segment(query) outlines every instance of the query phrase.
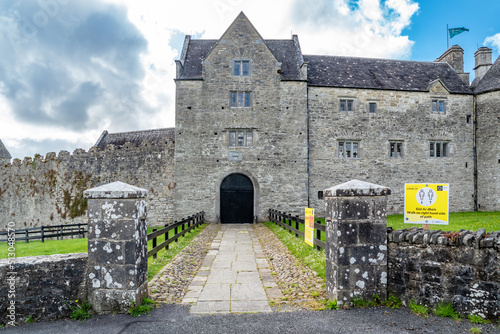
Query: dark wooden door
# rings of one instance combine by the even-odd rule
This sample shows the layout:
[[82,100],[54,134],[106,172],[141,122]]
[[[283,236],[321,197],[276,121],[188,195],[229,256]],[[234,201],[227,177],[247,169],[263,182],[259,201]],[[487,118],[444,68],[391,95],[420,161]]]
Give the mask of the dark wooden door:
[[220,188],[220,201],[221,223],[252,223],[253,221],[254,192],[253,185],[250,179],[244,175],[240,174],[231,174],[224,179]]

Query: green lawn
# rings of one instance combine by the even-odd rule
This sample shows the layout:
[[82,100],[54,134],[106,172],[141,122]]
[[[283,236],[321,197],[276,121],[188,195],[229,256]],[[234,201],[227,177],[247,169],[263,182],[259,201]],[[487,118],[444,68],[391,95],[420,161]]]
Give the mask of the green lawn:
[[[460,212],[456,213],[450,213],[449,218],[449,225],[431,225],[431,230],[458,231],[461,229],[476,231],[481,228],[485,228],[487,232],[496,231],[500,231],[500,212]],[[387,225],[391,226],[395,229],[401,229],[415,227],[421,227],[421,224],[405,224],[404,221],[403,215],[391,215],[387,217]]]
[[[16,257],[21,257],[43,255],[63,254],[74,253],[87,253],[88,238],[76,238],[75,239],[53,240],[47,240],[43,243],[39,240],[29,242],[19,241],[15,243],[15,251]],[[157,253],[158,258],[154,260],[152,256],[148,260],[148,276],[151,278],[176,255],[197,235],[205,228],[206,224],[204,224],[179,239],[179,241],[170,243],[168,252],[164,249]],[[8,247],[6,243],[0,243],[0,258],[7,258],[8,251]],[[165,240],[165,234],[157,238],[157,246]],[[152,249],[152,240],[148,242],[148,250]],[[175,230],[169,231],[169,237],[173,237]],[[149,227],[148,233],[152,232],[153,228]]]

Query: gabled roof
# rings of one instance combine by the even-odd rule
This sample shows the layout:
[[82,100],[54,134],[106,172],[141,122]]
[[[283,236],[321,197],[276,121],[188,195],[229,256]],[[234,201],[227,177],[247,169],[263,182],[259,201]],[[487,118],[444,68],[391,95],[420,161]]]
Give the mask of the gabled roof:
[[483,77],[477,84],[474,88],[474,94],[478,94],[498,90],[500,90],[500,55],[492,66],[485,74]]
[[125,143],[129,142],[138,146],[146,140],[154,144],[159,144],[168,139],[175,139],[175,128],[164,128],[160,129],[154,129],[150,130],[136,131],[116,133],[108,133],[105,129],[94,146],[100,150],[104,150],[108,144],[112,144],[118,147],[122,147]]
[[[277,60],[282,63],[281,72],[283,79],[288,80],[301,80],[300,73],[300,60],[295,41],[291,39],[289,40],[264,40],[265,43]],[[191,39],[187,48],[186,56],[184,62],[184,69],[179,79],[202,79],[202,62],[208,55],[217,42],[217,40],[195,40]]]
[[6,148],[1,140],[0,141],[0,158],[5,158],[10,159],[12,158],[9,152]]
[[472,94],[471,90],[467,86],[447,63],[425,62],[367,58],[330,56],[304,55],[304,61],[309,62],[308,69],[309,85],[314,86],[392,90],[415,91],[428,91],[430,83],[439,79],[450,93]]

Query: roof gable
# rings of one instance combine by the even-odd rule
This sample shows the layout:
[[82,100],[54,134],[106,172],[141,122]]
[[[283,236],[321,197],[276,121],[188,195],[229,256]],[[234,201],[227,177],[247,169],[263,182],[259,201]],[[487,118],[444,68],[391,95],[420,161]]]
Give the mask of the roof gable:
[[0,141],[0,158],[4,158],[11,159],[12,157],[9,152],[6,148],[1,140]]
[[474,93],[477,94],[484,93],[492,91],[500,90],[500,55],[492,66],[474,88]]
[[[205,59],[209,58],[213,50],[215,50],[220,43],[225,43],[227,39],[233,35],[232,37],[248,35],[248,33],[257,35],[260,41],[264,42],[264,40],[260,34],[250,21],[246,15],[242,11],[240,13],[223,34],[221,38],[215,43],[206,56]],[[267,48],[270,54],[273,56],[275,55]],[[247,33],[245,34],[242,33],[246,30]],[[247,38],[249,37],[243,36]],[[278,61],[277,59],[274,60]]]

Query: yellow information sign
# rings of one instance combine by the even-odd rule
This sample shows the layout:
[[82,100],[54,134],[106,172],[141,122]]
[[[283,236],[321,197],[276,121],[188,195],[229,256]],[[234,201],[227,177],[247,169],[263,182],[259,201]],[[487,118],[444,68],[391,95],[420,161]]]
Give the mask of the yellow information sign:
[[419,224],[435,224],[448,225],[449,211],[449,184],[439,183],[441,184],[405,184],[405,207],[404,222],[406,223]]
[[314,246],[314,240],[313,242],[314,236],[314,209],[310,208],[305,208],[305,234],[304,232],[305,238],[305,242],[311,246]]

